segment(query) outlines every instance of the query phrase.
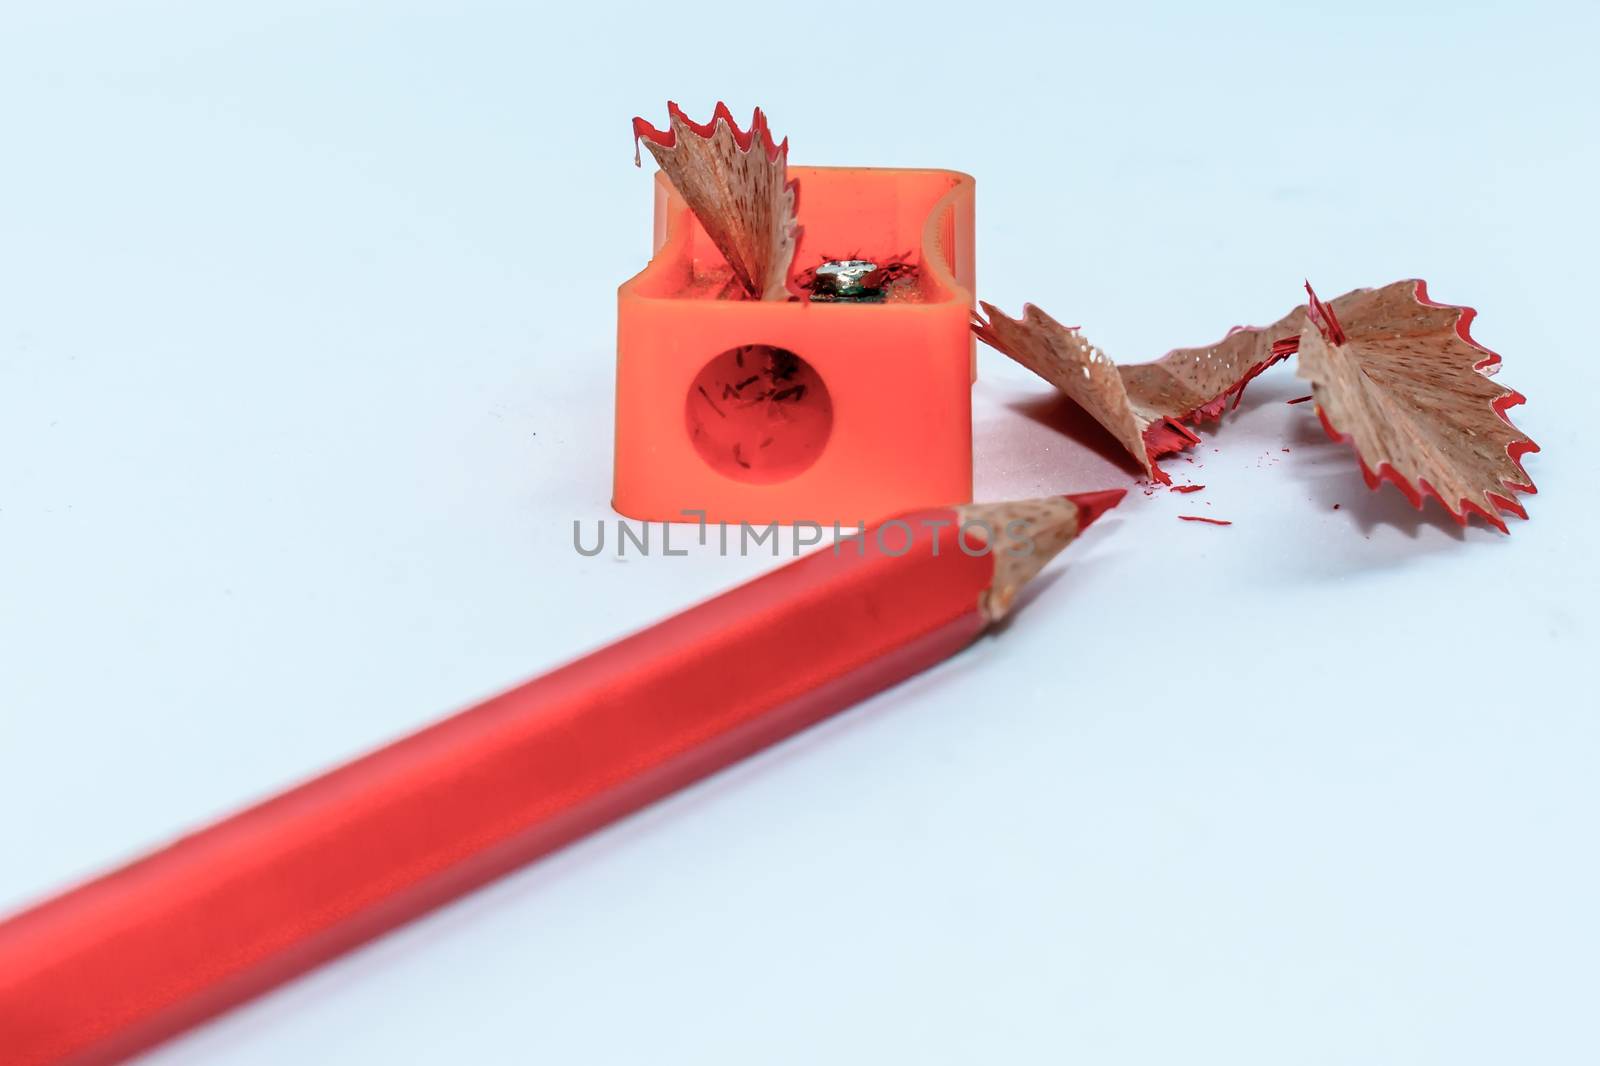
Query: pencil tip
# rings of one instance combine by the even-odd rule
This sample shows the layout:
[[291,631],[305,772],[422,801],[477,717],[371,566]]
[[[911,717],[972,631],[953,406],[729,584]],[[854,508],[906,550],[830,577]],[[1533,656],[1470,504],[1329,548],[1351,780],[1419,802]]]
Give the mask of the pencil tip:
[[1078,509],[1078,532],[1085,530],[1100,516],[1120,503],[1126,495],[1126,489],[1115,489],[1086,493],[1064,495],[1065,499],[1075,504]]
[[958,509],[964,522],[982,523],[989,530],[995,567],[993,580],[980,605],[990,622],[997,621],[1009,613],[1020,590],[1093,520],[1122,499],[1123,491],[1111,491],[993,503],[965,505]]

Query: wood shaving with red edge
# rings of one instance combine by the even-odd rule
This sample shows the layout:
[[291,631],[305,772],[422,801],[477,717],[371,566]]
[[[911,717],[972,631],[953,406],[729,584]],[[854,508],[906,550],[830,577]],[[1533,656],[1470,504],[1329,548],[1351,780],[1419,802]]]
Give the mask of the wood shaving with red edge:
[[1186,426],[1219,417],[1229,397],[1240,398],[1246,385],[1266,368],[1292,354],[1306,311],[1299,307],[1268,328],[1237,327],[1213,346],[1175,350],[1153,362],[1119,367],[1076,328],[1064,326],[1032,304],[1025,304],[1022,319],[1011,319],[986,302],[979,301],[986,318],[974,315],[974,331],[981,340],[1042,376],[1077,403],[1116,438],[1155,481],[1170,485],[1170,477],[1155,464],[1158,458],[1190,447],[1201,439]]
[[643,118],[634,118],[635,148],[642,141],[723,255],[742,287],[755,299],[789,300],[788,276],[801,232],[796,220],[797,184],[787,179],[788,140],[775,145],[763,113],[756,108],[747,132],[739,129],[726,105],[719,102],[709,123],[702,125],[693,122],[670,101],[668,130],[659,131]]
[[1512,424],[1505,411],[1525,401],[1523,396],[1490,380],[1501,358],[1472,340],[1468,328],[1475,313],[1472,309],[1432,303],[1421,280],[1406,280],[1377,289],[1357,290],[1324,304],[1307,285],[1311,310],[1299,341],[1299,376],[1311,381],[1318,415],[1330,438],[1353,444],[1365,481],[1372,489],[1389,480],[1419,509],[1428,495],[1437,499],[1461,526],[1475,513],[1502,532],[1508,531],[1499,511],[1528,517],[1514,494],[1537,492],[1519,460],[1539,447]]
[[1012,319],[980,301],[985,316],[974,315],[973,330],[981,340],[1042,376],[1085,410],[1142,464],[1153,482],[1172,484],[1155,460],[1200,441],[1187,425],[1220,415],[1229,396],[1239,397],[1250,380],[1276,362],[1300,353],[1299,376],[1312,382],[1313,394],[1286,402],[1312,402],[1330,438],[1353,444],[1369,488],[1391,480],[1415,507],[1433,495],[1462,526],[1475,513],[1505,533],[1501,512],[1527,517],[1515,494],[1537,492],[1520,463],[1523,455],[1540,450],[1505,414],[1525,397],[1489,382],[1501,358],[1470,338],[1473,309],[1433,303],[1421,280],[1406,280],[1376,289],[1354,290],[1326,304],[1306,285],[1309,300],[1270,327],[1238,329],[1210,348],[1176,350],[1154,362],[1118,367],[1075,328],[1064,326],[1033,305],[1025,303],[1022,319]]

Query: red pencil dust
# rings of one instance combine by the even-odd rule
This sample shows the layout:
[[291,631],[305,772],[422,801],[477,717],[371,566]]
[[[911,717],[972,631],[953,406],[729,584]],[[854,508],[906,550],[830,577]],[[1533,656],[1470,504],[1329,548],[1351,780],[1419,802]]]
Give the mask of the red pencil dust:
[[1008,610],[1016,593],[1045,563],[1124,493],[1116,492],[918,512],[811,555],[317,778],[0,924],[0,1056],[7,1066],[112,1063],[152,1045],[938,662],[964,647]]
[[1223,520],[1201,516],[1187,515],[1176,516],[1181,520],[1191,522],[1197,522],[1222,526],[1229,526],[1233,524],[1230,520]]

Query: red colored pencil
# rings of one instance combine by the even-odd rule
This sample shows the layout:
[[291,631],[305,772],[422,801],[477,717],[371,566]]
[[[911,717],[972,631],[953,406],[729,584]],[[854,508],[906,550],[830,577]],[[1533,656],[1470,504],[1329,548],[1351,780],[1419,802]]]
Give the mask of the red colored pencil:
[[0,923],[0,1057],[9,1066],[117,1062],[958,652],[1007,610],[1017,590],[1086,525],[1123,496],[1112,493],[925,511],[890,520],[858,538],[846,539],[319,777]]

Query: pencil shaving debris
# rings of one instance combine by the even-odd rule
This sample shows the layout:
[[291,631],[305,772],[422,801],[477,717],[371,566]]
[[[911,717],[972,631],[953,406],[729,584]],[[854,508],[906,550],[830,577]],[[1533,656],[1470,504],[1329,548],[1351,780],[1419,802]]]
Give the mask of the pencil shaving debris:
[[741,131],[725,104],[718,102],[710,122],[703,125],[692,122],[675,103],[668,103],[669,119],[667,131],[657,130],[644,118],[634,118],[635,149],[642,142],[695,215],[748,295],[759,299],[786,300],[792,297],[786,283],[801,232],[796,220],[796,184],[787,179],[788,140],[775,144],[762,111],[756,108],[748,130]]
[[1075,327],[1066,327],[1032,304],[1024,305],[1022,319],[1011,319],[990,304],[979,301],[985,317],[974,316],[974,330],[980,339],[1040,375],[1084,408],[1142,464],[1149,478],[1167,485],[1171,478],[1155,463],[1160,457],[1192,447],[1201,439],[1188,426],[1219,417],[1231,396],[1237,402],[1247,384],[1265,369],[1294,351],[1280,342],[1297,335],[1304,312],[1300,307],[1269,328],[1236,328],[1211,347],[1177,349],[1153,362],[1119,367]]
[[1178,515],[1179,520],[1190,522],[1195,522],[1223,526],[1231,526],[1233,523],[1229,520],[1223,520],[1201,516],[1185,515]]
[[1469,329],[1474,310],[1431,302],[1424,281],[1409,280],[1370,290],[1357,290],[1324,305],[1307,284],[1311,313],[1299,339],[1299,376],[1311,382],[1317,413],[1330,438],[1353,444],[1366,484],[1375,489],[1389,480],[1418,508],[1431,495],[1463,526],[1474,513],[1502,532],[1508,531],[1500,512],[1528,517],[1514,496],[1537,491],[1521,465],[1521,456],[1540,449],[1511,423],[1506,411],[1525,401],[1521,394],[1493,383],[1501,357],[1473,341]]
[[1352,443],[1369,488],[1391,480],[1415,507],[1432,495],[1463,526],[1474,513],[1505,533],[1501,512],[1527,518],[1515,495],[1537,491],[1519,461],[1539,447],[1511,424],[1506,412],[1525,398],[1488,381],[1500,364],[1499,356],[1474,342],[1467,330],[1475,311],[1431,302],[1422,280],[1406,280],[1376,289],[1356,290],[1324,304],[1307,285],[1308,300],[1268,328],[1238,328],[1209,348],[1176,350],[1153,362],[1119,367],[1075,328],[1064,326],[1035,306],[1025,304],[1022,319],[1011,319],[986,302],[972,324],[977,337],[1055,385],[1113,435],[1154,481],[1171,484],[1156,460],[1199,443],[1191,425],[1220,415],[1231,395],[1235,408],[1248,382],[1273,364],[1299,352],[1299,376],[1312,382],[1313,394],[1287,402],[1315,401],[1317,414],[1331,439]]

